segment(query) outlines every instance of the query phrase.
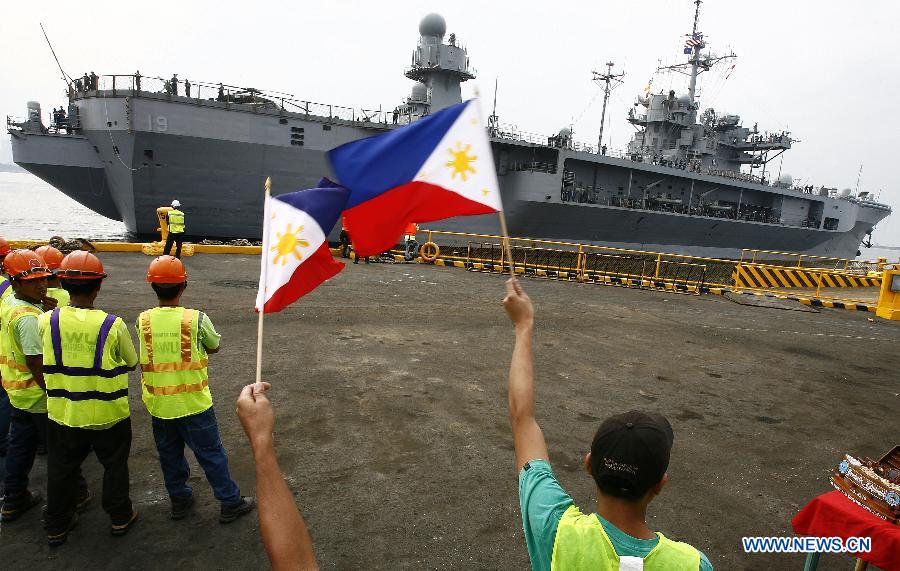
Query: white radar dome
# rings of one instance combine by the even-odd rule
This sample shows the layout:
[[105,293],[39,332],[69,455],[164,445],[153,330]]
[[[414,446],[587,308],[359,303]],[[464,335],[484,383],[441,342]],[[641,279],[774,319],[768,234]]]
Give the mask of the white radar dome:
[[852,189],[850,188],[845,188],[840,191],[838,195],[842,198],[846,198],[850,196],[852,193]]
[[793,180],[791,175],[786,173],[779,176],[778,180],[778,184],[781,186],[788,187],[792,186]]
[[411,90],[410,101],[425,102],[427,98],[427,86],[420,82],[416,82],[413,86]]
[[690,96],[687,94],[683,94],[677,98],[677,101],[683,105],[689,105],[690,103]]
[[565,127],[559,130],[559,137],[563,138],[567,138],[571,136],[572,132],[568,127]]
[[446,23],[444,18],[440,14],[434,13],[430,13],[422,19],[419,25],[419,32],[421,36],[442,37],[446,34]]

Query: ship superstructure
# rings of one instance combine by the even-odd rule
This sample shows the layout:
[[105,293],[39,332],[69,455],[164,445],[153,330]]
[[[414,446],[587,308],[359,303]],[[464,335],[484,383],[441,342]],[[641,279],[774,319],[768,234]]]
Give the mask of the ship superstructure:
[[[461,101],[460,84],[475,77],[468,53],[440,16],[431,13],[420,24],[418,45],[404,74],[415,82],[407,99],[395,108],[361,109],[314,103],[284,94],[220,84],[148,77],[137,74],[82,78],[69,84],[68,109],[45,127],[38,103],[30,102],[26,120],[8,120],[15,162],[101,215],[124,221],[129,231],[147,235],[156,229],[155,209],[177,197],[188,213],[190,234],[199,237],[260,237],[263,182],[270,175],[281,192],[314,186],[320,177],[331,173],[324,153],[340,144],[394,128]],[[787,175],[772,177],[765,166],[795,141],[788,132],[767,134],[742,126],[739,116],[700,110],[695,94],[698,75],[716,59],[700,51],[705,46],[697,29],[699,1],[691,37],[697,40],[685,65],[690,77],[688,93],[644,93],[627,117],[637,131],[625,152],[612,152],[574,142],[569,128],[551,136],[532,135],[502,123],[493,112],[488,128],[510,230],[513,235],[733,258],[744,247],[854,258],[860,243],[891,210],[864,192],[795,186]],[[444,229],[497,234],[496,216],[456,218],[434,226]]]

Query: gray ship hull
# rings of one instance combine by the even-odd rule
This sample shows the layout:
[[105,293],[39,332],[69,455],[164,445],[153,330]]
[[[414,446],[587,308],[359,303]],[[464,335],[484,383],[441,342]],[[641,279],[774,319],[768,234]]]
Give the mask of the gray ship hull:
[[[77,100],[83,127],[76,136],[16,131],[12,139],[14,161],[98,213],[124,222],[131,233],[150,235],[157,230],[156,209],[178,198],[187,214],[189,236],[196,238],[261,238],[263,183],[271,175],[275,194],[313,187],[321,176],[332,176],[325,153],[339,144],[383,132],[393,125],[230,106],[219,102],[141,93],[139,97],[85,97]],[[865,236],[890,209],[800,194],[793,190],[767,187],[572,150],[494,138],[495,164],[511,232],[515,236],[718,257],[739,257],[742,247],[853,258]],[[691,203],[691,197],[712,193],[722,201],[776,205],[788,224],[777,224],[650,210],[647,188],[662,189],[661,180],[668,191]],[[426,225],[433,229],[484,234],[499,234],[496,215],[453,219]],[[587,179],[597,192],[590,200],[577,202],[566,196],[566,185],[580,184]],[[623,208],[611,205],[621,196],[642,197],[642,208]],[[800,227],[800,219],[815,210],[821,213],[814,227]],[[541,168],[522,169],[517,163],[540,160]],[[823,228],[828,219],[835,221],[833,229]],[[330,237],[337,239],[338,227]]]

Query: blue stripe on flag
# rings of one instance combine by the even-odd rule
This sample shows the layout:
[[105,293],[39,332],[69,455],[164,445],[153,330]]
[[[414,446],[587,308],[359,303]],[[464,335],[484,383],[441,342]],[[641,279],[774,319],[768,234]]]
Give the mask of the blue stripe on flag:
[[425,117],[405,127],[396,129],[384,134],[344,144],[330,151],[328,156],[339,182],[351,190],[346,207],[348,209],[401,185],[410,182],[469,103],[468,101],[447,108]]
[[346,208],[347,200],[350,194],[349,190],[326,179],[322,179],[319,183],[319,188],[305,190],[278,195],[273,198],[305,212],[319,224],[326,238],[339,218],[342,211]]

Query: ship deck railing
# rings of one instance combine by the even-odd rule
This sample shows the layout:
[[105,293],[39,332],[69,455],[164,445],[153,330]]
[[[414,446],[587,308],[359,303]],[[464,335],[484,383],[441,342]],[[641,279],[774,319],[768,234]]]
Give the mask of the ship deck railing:
[[[306,116],[360,123],[372,123],[384,125],[412,119],[395,114],[394,110],[357,108],[305,100],[284,92],[262,90],[254,88],[180,78],[168,79],[160,77],[116,74],[97,76],[96,84],[88,78],[89,85],[85,88],[85,78],[80,78],[70,88],[69,95],[70,99],[93,97],[162,97],[185,103],[205,104],[211,102],[223,103],[226,108],[236,107],[255,110],[268,108],[279,113],[294,113]],[[187,83],[191,86],[188,92]]]

